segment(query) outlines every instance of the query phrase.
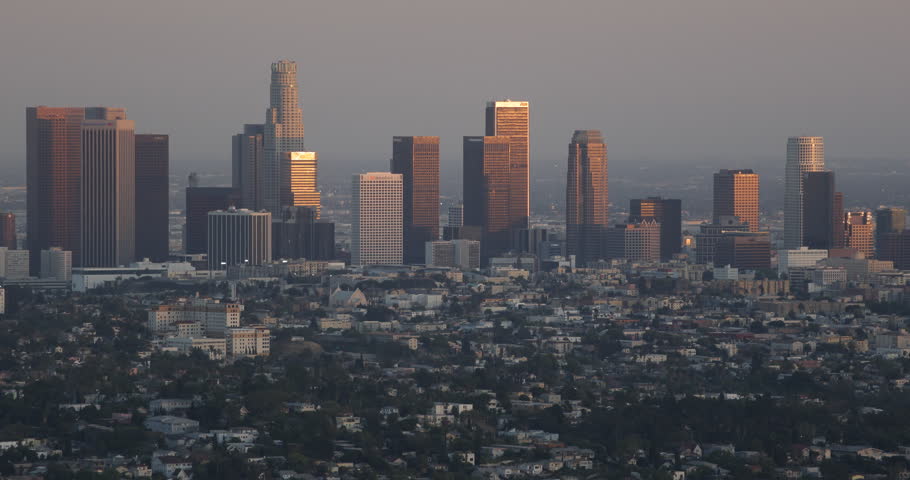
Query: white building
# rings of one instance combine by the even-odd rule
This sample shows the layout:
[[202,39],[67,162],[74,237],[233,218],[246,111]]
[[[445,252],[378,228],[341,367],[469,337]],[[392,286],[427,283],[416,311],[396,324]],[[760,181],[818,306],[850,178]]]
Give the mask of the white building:
[[721,267],[714,267],[713,272],[714,280],[726,280],[739,281],[739,272],[738,268],[732,267],[729,265]]
[[402,175],[383,172],[374,172],[352,175],[352,226],[351,259],[352,265],[401,265],[403,260],[402,219]]
[[786,161],[784,211],[785,216],[784,245],[785,249],[797,249],[803,245],[803,177],[805,173],[823,171],[825,167],[823,137],[789,137],[787,145],[787,157]]
[[208,338],[202,337],[198,338],[184,337],[170,337],[165,340],[164,347],[182,355],[190,355],[194,350],[199,350],[206,354],[211,360],[223,360],[226,356],[226,340],[223,338]]
[[254,266],[263,265],[272,262],[272,220],[271,213],[265,212],[256,212],[245,209],[237,209],[232,207],[226,210],[213,211],[208,213],[208,250],[208,262],[210,270],[224,270],[229,266],[237,265]]
[[810,249],[807,247],[802,246],[797,249],[787,250],[780,250],[778,255],[779,261],[778,269],[780,273],[787,273],[790,268],[809,267],[814,267],[816,263],[827,258],[829,251],[822,249]]
[[175,330],[171,327],[180,322],[193,322],[203,325],[203,335],[216,338],[223,337],[226,329],[240,326],[240,315],[244,308],[243,304],[231,303],[224,303],[208,298],[194,298],[177,304],[167,305],[162,305],[152,308],[148,313],[148,329],[156,333],[163,333]]
[[72,280],[73,290],[79,292],[84,292],[90,289],[102,286],[110,282],[114,282],[150,276],[151,277],[164,278],[166,275],[166,271],[160,270],[129,267],[95,267],[91,268],[77,268],[72,270]]
[[72,252],[64,250],[58,247],[51,247],[50,249],[41,251],[41,265],[40,278],[45,279],[51,279],[68,282],[72,281]]
[[226,331],[225,338],[227,349],[227,355],[232,358],[246,357],[267,356],[270,354],[270,330],[266,327],[262,325],[254,325],[249,327],[239,328],[231,328]]

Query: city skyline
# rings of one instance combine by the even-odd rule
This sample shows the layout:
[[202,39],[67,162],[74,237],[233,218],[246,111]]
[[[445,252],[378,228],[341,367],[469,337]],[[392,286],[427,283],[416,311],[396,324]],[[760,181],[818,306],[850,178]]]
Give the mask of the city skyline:
[[[476,108],[486,99],[510,95],[534,102],[531,168],[561,164],[566,129],[597,127],[611,140],[613,163],[664,159],[696,163],[703,158],[736,154],[769,161],[778,154],[779,137],[814,134],[828,137],[829,151],[845,157],[904,158],[901,126],[909,120],[905,82],[910,65],[887,60],[898,57],[908,35],[899,24],[910,5],[886,3],[860,9],[849,2],[810,1],[788,6],[792,13],[782,17],[772,5],[722,5],[704,17],[697,5],[718,5],[704,0],[685,8],[668,3],[655,21],[647,6],[627,5],[616,8],[585,3],[589,15],[578,16],[555,5],[528,4],[520,22],[502,27],[515,35],[508,45],[521,46],[511,61],[487,53],[466,57],[459,55],[491,41],[495,14],[514,11],[514,1],[491,6],[490,19],[476,19],[454,6],[423,6],[406,11],[369,5],[337,34],[327,36],[329,24],[343,16],[339,6],[310,8],[306,29],[282,29],[294,16],[274,20],[275,28],[262,29],[262,43],[231,38],[239,3],[219,3],[221,12],[202,26],[171,18],[153,8],[138,8],[149,23],[113,23],[84,13],[92,9],[59,5],[61,16],[84,24],[76,37],[93,46],[110,37],[88,34],[92,30],[116,33],[124,46],[107,58],[81,63],[76,55],[45,47],[61,40],[62,32],[41,38],[32,35],[37,26],[54,31],[38,7],[23,2],[9,7],[0,35],[4,44],[14,45],[17,38],[34,38],[46,57],[39,64],[29,59],[29,49],[5,51],[6,75],[0,100],[0,168],[25,177],[19,158],[25,154],[18,112],[26,105],[110,105],[126,107],[143,121],[143,130],[172,135],[172,152],[201,169],[224,168],[221,160],[230,153],[223,139],[245,123],[262,122],[264,64],[282,56],[298,60],[303,109],[316,121],[307,124],[307,150],[318,151],[327,166],[365,160],[385,149],[388,137],[398,134],[440,135],[443,171],[457,171],[461,136],[475,131]],[[405,76],[399,60],[384,62],[380,53],[398,49],[414,53],[437,50],[440,54],[419,56],[427,67]],[[545,27],[566,33],[565,41],[576,46],[570,55],[527,33]],[[416,20],[435,17],[442,11],[449,21],[416,45],[407,40],[425,29]],[[830,25],[866,23],[877,25],[868,35],[842,35]],[[362,18],[381,19],[401,28],[405,35],[381,35]],[[571,77],[540,74],[532,58],[541,58],[551,71],[575,71]],[[188,14],[210,12],[207,1],[185,7]],[[454,40],[466,26],[475,26],[476,38]],[[115,6],[106,18],[125,18],[127,6]],[[266,12],[244,11],[243,19],[264,21]],[[599,61],[576,65],[571,60],[595,53]],[[442,82],[452,85],[442,99],[432,87]],[[362,62],[352,65],[346,60],[365,47]],[[143,68],[150,63],[156,71],[181,71],[171,78]],[[363,132],[358,138],[342,141],[348,128]],[[578,28],[599,18],[603,28]],[[838,58],[837,75],[826,58]],[[482,81],[468,72],[489,72]],[[316,42],[316,38],[339,38],[338,42]],[[723,66],[725,76],[710,73]],[[163,42],[172,48],[150,48]],[[162,25],[171,34],[159,35]],[[356,118],[344,113],[357,109]]]

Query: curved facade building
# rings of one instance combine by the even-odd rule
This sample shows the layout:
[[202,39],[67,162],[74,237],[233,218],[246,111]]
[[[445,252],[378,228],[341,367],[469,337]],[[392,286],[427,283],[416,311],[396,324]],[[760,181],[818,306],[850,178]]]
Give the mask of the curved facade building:
[[270,106],[267,112],[263,138],[264,144],[263,164],[261,169],[260,188],[263,209],[278,214],[281,204],[282,178],[288,176],[290,168],[286,154],[290,152],[304,152],[304,128],[299,100],[297,81],[297,62],[282,60],[271,64]]

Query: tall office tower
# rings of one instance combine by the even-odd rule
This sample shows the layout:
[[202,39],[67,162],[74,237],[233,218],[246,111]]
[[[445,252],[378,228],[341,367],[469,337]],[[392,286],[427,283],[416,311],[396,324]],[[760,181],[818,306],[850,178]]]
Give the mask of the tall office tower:
[[875,251],[874,246],[874,224],[872,212],[868,211],[855,211],[853,212],[846,212],[844,216],[845,242],[845,247],[855,249],[863,253],[866,258],[870,259],[874,258]]
[[304,152],[304,128],[297,84],[297,65],[294,61],[281,60],[271,64],[270,107],[267,111],[263,137],[264,141],[260,185],[262,200],[261,208],[277,214],[281,205],[281,193],[282,181],[289,173],[289,165],[285,154],[289,152]]
[[137,259],[148,258],[153,261],[165,261],[169,255],[169,139],[168,135],[146,134],[136,134],[135,139],[135,195],[136,199],[135,254]]
[[509,228],[529,228],[529,203],[530,187],[529,166],[530,162],[529,147],[529,101],[488,101],[486,108],[486,124],[485,135],[489,137],[494,136],[504,136],[510,138],[510,160],[509,164],[510,178],[508,195],[509,199],[509,206],[508,215],[510,223]]
[[766,232],[726,232],[719,238],[716,248],[714,264],[718,266],[729,266],[740,269],[757,270],[770,268],[770,238]]
[[188,254],[206,253],[208,246],[208,212],[222,210],[237,206],[240,202],[240,196],[235,189],[227,187],[205,187],[191,186],[186,189],[185,223],[184,240],[184,251]]
[[804,174],[803,183],[803,211],[802,215],[803,221],[803,244],[811,249],[830,249],[835,248],[835,224],[842,221],[842,214],[835,213],[835,173],[828,171],[819,171]]
[[385,172],[373,172],[352,175],[352,220],[351,265],[398,265],[403,263],[402,217],[402,175]]
[[904,231],[906,228],[907,210],[903,208],[891,207],[884,207],[875,211],[875,241],[878,254],[882,253],[879,245],[884,244],[884,236],[890,233],[896,233]]
[[72,257],[71,252],[63,250],[58,247],[53,247],[47,250],[42,250],[40,261],[41,267],[40,274],[40,278],[45,279],[51,279],[68,282],[71,280],[72,266]]
[[318,157],[316,152],[286,152],[284,156],[284,161],[287,166],[286,174],[282,178],[281,206],[309,207],[314,210],[318,219],[321,207],[321,199],[317,181]]
[[393,153],[390,172],[402,175],[404,259],[407,264],[422,264],[425,260],[425,242],[439,239],[439,136],[394,136],[393,141]]
[[822,137],[789,137],[787,145],[787,158],[786,162],[784,210],[785,217],[784,240],[784,248],[789,249],[795,249],[804,245],[803,236],[803,186],[804,174],[823,170],[825,166],[824,157],[824,142]]
[[723,169],[714,174],[713,209],[713,218],[712,222],[716,224],[721,216],[734,216],[739,217],[741,222],[748,223],[749,231],[755,232],[759,231],[759,176],[750,169],[741,169],[735,170]]
[[464,224],[464,204],[459,204],[454,206],[449,207],[448,212],[448,218],[447,227],[462,227]]
[[604,236],[608,223],[608,164],[606,146],[599,130],[576,130],[569,145],[566,190],[566,223],[567,255],[576,255],[576,265],[583,266],[603,257]]
[[720,216],[715,223],[700,225],[700,232],[695,235],[696,249],[696,264],[705,264],[714,263],[718,244],[723,235],[729,232],[748,232],[749,226],[741,222],[738,216]]
[[316,244],[316,231],[315,226],[318,216],[318,211],[312,207],[283,206],[279,218],[273,217],[273,231],[272,235],[273,243],[272,251],[275,258],[292,259],[304,258],[309,259],[315,259],[314,252]]
[[480,230],[482,256],[487,258],[504,253],[510,248],[510,229],[514,226],[510,216],[509,195],[511,179],[510,164],[510,137],[500,136],[488,136],[484,137],[466,136],[463,140],[463,178],[468,180],[463,182],[464,214],[464,229],[475,227]]
[[104,120],[125,119],[125,110],[118,108],[94,107],[53,107],[40,106],[27,108],[27,244],[32,261],[31,269],[36,275],[40,268],[40,251],[57,245],[72,252],[75,265],[81,265],[81,202],[82,122],[87,119],[99,119]]
[[256,212],[245,209],[230,208],[226,210],[209,211],[207,215],[207,246],[209,270],[222,270],[234,265],[253,266],[263,265],[272,261],[272,229],[271,212]]
[[681,219],[681,199],[664,199],[660,197],[649,197],[645,199],[630,199],[630,222],[636,222],[646,219],[653,219],[660,223],[660,260],[665,261],[672,259],[673,255],[681,251],[682,242]]
[[646,218],[640,221],[614,225],[614,227],[606,229],[605,240],[605,259],[625,259],[632,262],[656,262],[660,260],[660,224],[652,218]]
[[264,124],[245,124],[241,133],[235,134],[232,138],[232,187],[241,194],[241,205],[245,208],[258,209],[262,203],[261,193],[259,189],[264,152]]
[[14,251],[17,247],[16,226],[16,219],[15,214],[8,212],[0,214],[0,246],[9,248]]
[[134,121],[125,119],[108,120],[86,120],[82,121],[81,204],[81,265],[85,267],[114,267],[127,265],[135,260],[136,189]]

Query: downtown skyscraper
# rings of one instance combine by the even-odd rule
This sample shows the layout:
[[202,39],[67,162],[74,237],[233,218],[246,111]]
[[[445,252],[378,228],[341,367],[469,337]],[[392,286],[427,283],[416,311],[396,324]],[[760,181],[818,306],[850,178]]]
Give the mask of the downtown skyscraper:
[[125,119],[125,110],[118,108],[94,107],[53,107],[39,106],[26,108],[27,125],[27,247],[30,252],[32,274],[37,274],[40,268],[40,252],[51,247],[57,247],[73,252],[73,265],[82,266],[82,178],[83,172],[82,127],[84,120],[106,120]]
[[720,223],[720,218],[726,216],[737,216],[742,223],[748,223],[749,231],[754,232],[759,232],[759,176],[750,169],[723,169],[714,174],[713,195],[713,218],[712,223],[716,224]]
[[394,136],[393,141],[393,154],[390,167],[391,173],[402,175],[402,199],[404,258],[406,263],[421,264],[425,262],[425,242],[439,239],[439,136]]
[[529,225],[529,172],[530,157],[529,152],[529,128],[530,124],[529,113],[529,101],[488,101],[486,108],[486,124],[485,135],[489,137],[496,136],[509,138],[510,148],[509,166],[508,207],[509,229],[527,229]]
[[153,261],[165,261],[169,254],[169,135],[145,134],[136,134],[135,139],[135,192],[136,198],[135,207],[135,253],[137,259],[148,258]]
[[599,130],[576,130],[573,135],[569,147],[566,190],[566,243],[567,255],[575,255],[577,265],[583,266],[590,262],[603,258],[605,231],[608,225],[608,164],[606,146]]
[[351,265],[401,265],[403,260],[402,241],[402,175],[385,172],[374,172],[352,175],[352,220]]
[[784,249],[795,249],[804,245],[803,230],[804,223],[803,218],[803,190],[805,173],[823,171],[825,167],[824,152],[824,141],[822,137],[789,137],[787,145],[787,156],[786,161],[784,211],[785,220],[784,231]]
[[125,115],[121,118],[101,120],[86,120],[82,121],[81,158],[81,265],[87,267],[110,267],[125,266],[134,261],[136,240],[135,227],[136,217],[135,198],[135,130],[134,121],[125,119]]
[[290,168],[287,153],[304,151],[304,129],[297,82],[297,62],[281,60],[271,64],[270,104],[263,129],[263,154],[262,165],[260,169],[261,175],[257,178],[262,204],[255,206],[278,215],[280,210],[283,179],[289,175]]
[[510,233],[513,225],[513,218],[510,214],[510,188],[512,180],[510,165],[510,152],[511,138],[504,136],[465,136],[463,140],[463,171],[464,229],[480,231],[482,255],[485,259],[506,252],[510,245]]

